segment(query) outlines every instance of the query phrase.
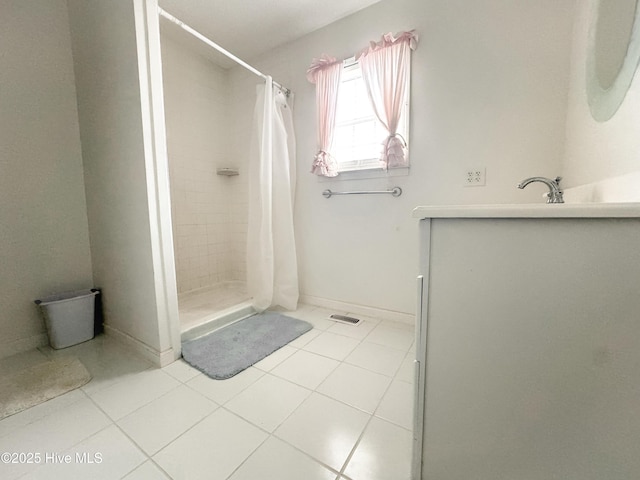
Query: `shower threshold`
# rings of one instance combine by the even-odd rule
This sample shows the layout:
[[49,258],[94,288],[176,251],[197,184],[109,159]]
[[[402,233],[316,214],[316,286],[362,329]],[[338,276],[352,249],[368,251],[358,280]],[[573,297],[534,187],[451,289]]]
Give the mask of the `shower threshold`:
[[246,318],[255,314],[256,312],[251,303],[248,299],[245,302],[215,313],[203,320],[203,322],[181,332],[181,342],[192,340],[202,336],[236,321]]

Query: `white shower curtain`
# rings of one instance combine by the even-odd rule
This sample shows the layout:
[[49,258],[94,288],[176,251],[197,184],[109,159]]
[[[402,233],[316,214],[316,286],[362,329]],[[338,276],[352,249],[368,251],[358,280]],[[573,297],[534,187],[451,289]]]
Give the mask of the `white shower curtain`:
[[285,95],[278,88],[274,89],[271,77],[267,77],[265,84],[258,86],[249,167],[249,209],[247,247],[247,285],[255,310],[262,311],[272,306],[280,306],[288,310],[296,310],[299,292],[298,287],[297,261],[293,223],[293,206],[295,191],[295,141],[291,111]]

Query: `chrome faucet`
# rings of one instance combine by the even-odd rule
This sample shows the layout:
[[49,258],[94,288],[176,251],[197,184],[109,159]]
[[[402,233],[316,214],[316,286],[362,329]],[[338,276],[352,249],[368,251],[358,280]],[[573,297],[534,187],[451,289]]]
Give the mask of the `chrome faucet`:
[[531,177],[524,180],[519,184],[517,186],[518,188],[523,189],[529,184],[533,182],[540,182],[545,184],[549,188],[549,192],[547,194],[547,203],[564,203],[562,189],[561,191],[559,187],[559,183],[562,177],[557,177],[553,180],[545,177]]

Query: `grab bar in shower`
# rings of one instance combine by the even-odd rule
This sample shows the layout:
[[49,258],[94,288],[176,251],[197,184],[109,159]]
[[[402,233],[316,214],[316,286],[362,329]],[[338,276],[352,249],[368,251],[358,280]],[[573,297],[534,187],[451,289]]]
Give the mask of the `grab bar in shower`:
[[399,197],[402,193],[402,189],[396,186],[391,189],[387,190],[375,191],[353,191],[339,192],[335,192],[329,189],[323,191],[322,194],[325,198],[329,198],[335,195],[358,195],[381,194],[390,194],[395,197]]

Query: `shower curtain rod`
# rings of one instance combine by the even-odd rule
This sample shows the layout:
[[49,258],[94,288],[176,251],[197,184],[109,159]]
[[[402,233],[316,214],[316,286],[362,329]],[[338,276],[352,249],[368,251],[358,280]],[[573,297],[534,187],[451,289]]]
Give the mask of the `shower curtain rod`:
[[[265,79],[267,78],[267,76],[252,66],[242,60],[214,42],[172,15],[164,10],[160,7],[158,7],[159,15],[164,17],[173,23],[179,26],[192,35],[208,45],[237,63],[253,73]],[[289,96],[291,90],[272,80],[273,84],[282,90],[285,95]]]

